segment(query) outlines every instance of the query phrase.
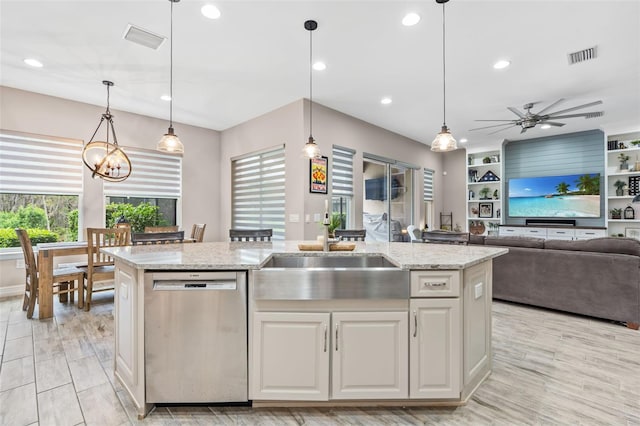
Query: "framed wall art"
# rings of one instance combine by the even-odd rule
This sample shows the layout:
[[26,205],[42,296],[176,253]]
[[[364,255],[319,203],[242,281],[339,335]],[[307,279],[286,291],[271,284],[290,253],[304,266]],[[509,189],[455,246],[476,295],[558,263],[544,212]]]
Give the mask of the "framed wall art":
[[493,204],[491,203],[479,203],[479,217],[482,218],[492,218],[493,216]]
[[324,157],[314,158],[310,159],[310,193],[316,193],[327,194],[328,178],[328,157]]

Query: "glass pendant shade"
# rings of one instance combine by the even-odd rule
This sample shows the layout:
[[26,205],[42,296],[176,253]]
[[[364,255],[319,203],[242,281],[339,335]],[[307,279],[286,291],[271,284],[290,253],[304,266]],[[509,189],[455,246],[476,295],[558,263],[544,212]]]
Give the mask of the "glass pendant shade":
[[319,148],[312,137],[309,137],[309,138],[308,142],[304,145],[303,150],[303,155],[308,158],[319,158],[321,157],[321,153]]
[[457,143],[447,127],[448,126],[442,126],[441,130],[433,141],[431,145],[431,151],[438,152],[443,152],[455,150],[457,149]]
[[169,126],[168,133],[164,134],[160,141],[159,141],[156,148],[160,151],[179,154],[184,153],[184,146],[176,134],[175,136],[174,129]]

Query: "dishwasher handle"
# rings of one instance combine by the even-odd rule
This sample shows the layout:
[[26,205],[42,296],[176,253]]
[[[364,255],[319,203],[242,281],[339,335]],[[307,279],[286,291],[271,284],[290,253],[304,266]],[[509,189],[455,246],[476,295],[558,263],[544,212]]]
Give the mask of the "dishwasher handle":
[[176,280],[174,281],[155,281],[153,285],[153,291],[186,291],[209,290],[237,290],[237,284],[235,280]]

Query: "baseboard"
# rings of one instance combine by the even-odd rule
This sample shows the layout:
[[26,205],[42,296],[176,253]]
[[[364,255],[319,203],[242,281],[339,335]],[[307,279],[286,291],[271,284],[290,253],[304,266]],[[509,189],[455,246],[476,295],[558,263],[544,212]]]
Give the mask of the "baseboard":
[[0,287],[0,299],[8,298],[10,297],[19,296],[23,294],[25,290],[24,288],[24,284],[20,285],[10,286],[4,287]]

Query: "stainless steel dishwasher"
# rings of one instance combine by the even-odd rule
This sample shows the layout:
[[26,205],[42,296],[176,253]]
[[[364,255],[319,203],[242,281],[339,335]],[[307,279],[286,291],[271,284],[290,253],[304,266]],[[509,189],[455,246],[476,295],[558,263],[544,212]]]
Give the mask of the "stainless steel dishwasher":
[[145,351],[146,403],[157,403],[248,402],[247,363],[247,272],[226,271],[214,272],[202,271],[168,272],[150,272],[145,274]]

